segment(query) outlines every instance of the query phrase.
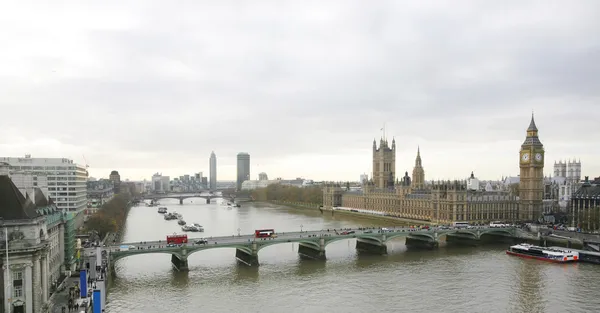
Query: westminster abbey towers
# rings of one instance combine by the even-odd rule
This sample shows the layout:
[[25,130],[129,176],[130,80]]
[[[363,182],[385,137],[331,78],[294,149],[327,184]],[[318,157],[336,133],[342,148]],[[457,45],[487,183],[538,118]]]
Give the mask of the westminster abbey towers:
[[[387,140],[382,138],[378,148],[374,139],[373,144],[373,170],[372,179],[376,188],[383,189],[393,189],[396,176],[397,178],[396,165],[396,148],[395,139],[392,140],[391,149],[389,146]],[[425,189],[425,175],[420,154],[420,149],[418,149],[414,167],[411,185],[417,189]]]
[[541,216],[543,208],[543,193],[544,189],[543,180],[544,156],[544,150],[543,145],[538,137],[538,130],[535,123],[533,115],[527,131],[527,135],[525,140],[521,147],[519,155],[520,161],[519,204],[518,219],[522,221],[537,221]]

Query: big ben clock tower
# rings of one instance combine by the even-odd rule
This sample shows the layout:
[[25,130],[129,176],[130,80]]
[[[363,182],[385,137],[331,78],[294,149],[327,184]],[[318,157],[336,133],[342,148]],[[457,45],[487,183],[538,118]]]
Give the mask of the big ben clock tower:
[[536,221],[541,217],[543,210],[543,197],[544,187],[543,183],[544,153],[543,145],[538,137],[538,131],[532,114],[531,122],[527,130],[527,135],[525,140],[521,147],[519,155],[520,172],[519,195],[519,202],[518,219],[521,221]]

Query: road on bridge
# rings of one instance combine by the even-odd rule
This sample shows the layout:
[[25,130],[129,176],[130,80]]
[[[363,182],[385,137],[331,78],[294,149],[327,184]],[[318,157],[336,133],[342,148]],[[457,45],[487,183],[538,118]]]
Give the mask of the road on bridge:
[[[201,240],[206,240],[208,245],[229,244],[242,244],[256,240],[276,240],[297,239],[305,237],[320,237],[326,235],[334,235],[339,236],[345,231],[353,231],[354,233],[345,235],[351,238],[360,234],[387,232],[399,232],[403,231],[408,232],[433,232],[439,230],[448,230],[447,228],[437,227],[433,227],[429,229],[422,229],[406,227],[392,227],[388,228],[375,228],[331,229],[291,232],[283,232],[277,233],[277,238],[255,238],[254,234],[239,235],[212,237],[206,237],[188,238],[187,246],[205,245],[201,243],[195,243]],[[166,240],[159,240],[157,241],[151,241],[131,242],[118,244],[107,246],[103,249],[113,252],[120,251],[120,246],[129,246],[129,249],[146,249],[163,248],[167,245]],[[475,227],[475,229],[485,230],[491,227]],[[458,228],[451,228],[451,230],[461,230]]]

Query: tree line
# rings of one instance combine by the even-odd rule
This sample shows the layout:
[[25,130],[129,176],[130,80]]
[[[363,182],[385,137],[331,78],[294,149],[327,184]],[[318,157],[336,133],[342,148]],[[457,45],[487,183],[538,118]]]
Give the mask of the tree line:
[[102,239],[107,233],[116,232],[124,226],[129,210],[129,202],[131,198],[130,193],[122,193],[114,196],[111,200],[107,202],[94,214],[86,222],[85,226],[88,231],[96,231]]
[[276,200],[276,201],[299,202],[317,204],[323,204],[323,192],[321,188],[317,186],[301,187],[277,184],[271,184],[264,188],[259,188],[252,191],[252,196],[255,201],[271,201]]

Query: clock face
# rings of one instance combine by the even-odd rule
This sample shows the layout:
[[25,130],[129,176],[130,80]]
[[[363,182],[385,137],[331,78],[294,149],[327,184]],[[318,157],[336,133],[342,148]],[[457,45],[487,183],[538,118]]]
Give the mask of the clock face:
[[528,161],[529,159],[529,153],[524,153],[522,156],[522,160],[524,161]]
[[536,161],[542,161],[542,155],[541,153],[537,153],[535,156]]

